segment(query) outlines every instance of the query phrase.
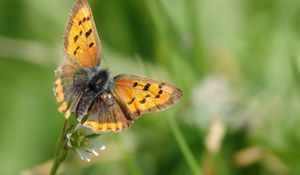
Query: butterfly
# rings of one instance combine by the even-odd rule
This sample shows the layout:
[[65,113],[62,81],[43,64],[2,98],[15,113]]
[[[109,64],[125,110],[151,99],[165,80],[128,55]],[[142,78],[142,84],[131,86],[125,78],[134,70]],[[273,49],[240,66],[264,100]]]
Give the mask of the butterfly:
[[68,119],[74,111],[77,121],[87,126],[91,126],[96,131],[120,131],[130,126],[134,120],[144,113],[158,111],[162,110],[179,101],[183,94],[182,90],[177,87],[166,82],[150,79],[142,76],[131,74],[123,74],[113,77],[108,70],[99,68],[100,66],[102,49],[90,6],[86,0],[77,0],[74,6],[68,23],[65,31],[64,40],[64,49],[65,58],[55,72],[56,78],[54,85],[54,92],[56,100],[59,105],[58,109]]

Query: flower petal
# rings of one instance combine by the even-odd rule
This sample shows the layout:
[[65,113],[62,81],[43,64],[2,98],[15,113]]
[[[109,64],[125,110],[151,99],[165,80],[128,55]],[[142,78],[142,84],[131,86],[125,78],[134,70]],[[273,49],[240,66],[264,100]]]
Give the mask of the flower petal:
[[101,151],[105,149],[105,145],[101,143],[101,142],[97,137],[95,138],[91,138],[88,140],[88,144],[86,146],[87,149],[90,150],[99,150]]
[[74,131],[78,131],[79,132],[83,134],[81,135],[87,135],[85,136],[90,135],[94,134],[94,129],[93,131],[92,127],[88,126],[84,126],[80,124],[78,124],[75,129]]
[[92,155],[91,153],[87,151],[83,148],[74,149],[76,150],[76,151],[79,155],[82,160],[90,162]]
[[98,154],[94,149],[92,152],[95,156],[99,156],[99,152]]
[[71,141],[71,137],[72,135],[73,134],[69,133],[66,135],[67,139],[67,146],[71,148],[73,148]]

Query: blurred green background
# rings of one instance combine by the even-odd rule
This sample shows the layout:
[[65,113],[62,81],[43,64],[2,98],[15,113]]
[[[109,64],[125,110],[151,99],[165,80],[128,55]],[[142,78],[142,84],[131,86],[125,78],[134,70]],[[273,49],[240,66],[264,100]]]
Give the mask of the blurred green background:
[[[295,0],[150,0],[90,0],[103,48],[103,59],[102,66],[110,69],[114,75],[121,73],[135,73],[171,82],[181,87],[184,92],[184,97],[177,105],[163,112],[144,115],[127,130],[118,134],[108,133],[101,137],[107,149],[90,163],[82,162],[75,153],[71,153],[60,169],[60,174],[69,175],[89,174],[142,175],[170,174],[175,175],[189,174],[198,175],[246,175],[250,174],[270,175],[300,174],[300,50],[300,1]],[[48,174],[55,147],[63,122],[63,116],[58,112],[53,93],[54,71],[63,58],[62,43],[64,29],[74,2],[73,0],[54,0],[50,1],[34,0],[0,0],[0,145],[0,174]]]

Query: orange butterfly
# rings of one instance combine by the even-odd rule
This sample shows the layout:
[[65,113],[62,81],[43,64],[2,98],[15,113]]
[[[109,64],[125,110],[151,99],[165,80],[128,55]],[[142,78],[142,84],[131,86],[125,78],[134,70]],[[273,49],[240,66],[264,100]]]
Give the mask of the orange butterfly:
[[101,47],[91,9],[86,0],[77,0],[74,6],[65,32],[64,47],[65,58],[56,71],[56,80],[54,85],[54,89],[56,100],[60,105],[58,110],[65,113],[65,117],[68,119],[72,112],[75,112],[77,121],[90,126],[96,131],[119,131],[127,127],[139,116],[143,113],[162,110],[177,102],[182,97],[183,92],[177,87],[168,83],[151,79],[136,75],[124,74],[113,77],[110,75],[108,70],[99,68],[101,59]]

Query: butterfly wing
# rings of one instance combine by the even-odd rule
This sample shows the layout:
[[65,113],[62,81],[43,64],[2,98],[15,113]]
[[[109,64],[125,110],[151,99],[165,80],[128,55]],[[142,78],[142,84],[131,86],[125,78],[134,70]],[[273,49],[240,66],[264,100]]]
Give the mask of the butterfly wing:
[[119,104],[122,104],[123,109],[126,109],[130,114],[132,120],[144,113],[149,112],[153,112],[163,110],[169,107],[173,104],[177,102],[182,97],[183,93],[179,88],[174,85],[164,82],[150,79],[142,76],[134,75],[122,74],[114,78],[114,94]]
[[87,125],[92,127],[95,131],[119,131],[128,127],[131,121],[126,118],[126,113],[123,112],[122,109],[116,100],[114,96],[110,93],[104,93],[106,94],[99,95],[95,100],[91,106],[88,113],[87,118],[83,125]]
[[114,83],[113,87],[112,92],[106,93],[101,95],[95,100],[90,109],[86,118],[84,125],[88,125],[92,127],[96,131],[119,131],[126,128],[139,116],[143,113],[150,112],[159,111],[165,109],[175,103],[181,98],[183,94],[181,90],[175,86],[164,82],[150,79],[136,75],[132,75],[124,74],[118,76],[114,78]]
[[[56,100],[60,105],[58,109],[61,112],[66,112],[65,117],[69,117],[71,112],[73,112],[82,94],[82,86],[86,83],[87,77],[87,73],[86,69],[92,69],[100,65],[100,56],[101,52],[100,43],[93,17],[90,7],[86,1],[87,0],[77,0],[74,6],[68,23],[66,28],[64,40],[64,47],[65,59],[55,72],[56,74],[56,80],[54,86],[54,91],[56,98]],[[72,104],[69,102],[72,101]]]
[[64,37],[64,51],[67,56],[72,59],[82,67],[87,68],[95,67],[99,66],[100,62],[101,51],[100,42],[93,17],[91,9],[89,5],[86,0],[77,0],[75,4],[71,13],[71,16],[67,25]]
[[[56,70],[55,72],[56,78],[56,80],[54,84],[54,94],[56,98],[56,101],[59,105],[58,109],[61,113],[66,112],[64,117],[68,118],[73,111],[79,99],[83,92],[82,87],[81,87],[84,83],[86,80],[87,74],[83,71],[81,71],[81,69],[79,65],[70,59],[66,58]],[[73,101],[71,106],[74,106],[70,109],[69,110],[70,101]]]

